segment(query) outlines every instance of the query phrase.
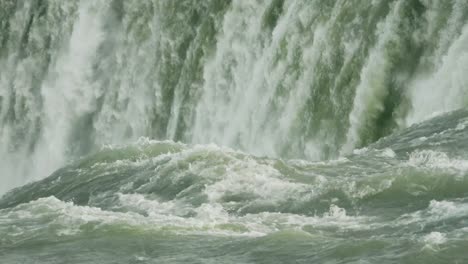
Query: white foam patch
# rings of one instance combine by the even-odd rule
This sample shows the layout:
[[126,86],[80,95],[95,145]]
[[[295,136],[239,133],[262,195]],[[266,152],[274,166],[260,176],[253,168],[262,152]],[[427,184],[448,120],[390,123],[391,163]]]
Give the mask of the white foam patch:
[[429,209],[429,213],[430,213],[438,218],[445,218],[458,216],[462,216],[466,214],[468,214],[468,205],[466,204],[449,201],[437,201],[433,200],[430,202]]
[[468,124],[468,120],[462,120],[462,122],[461,120],[457,126],[456,126],[455,130],[458,131],[464,130]]
[[448,239],[444,233],[436,232],[432,232],[422,237],[421,241],[426,244],[425,245],[424,249],[425,248],[433,250],[437,250],[438,249],[437,246],[441,245],[447,242]]
[[341,208],[333,204],[330,207],[329,212],[324,215],[325,216],[329,218],[342,219],[343,219],[347,218],[346,211],[344,208]]
[[[10,236],[9,228],[17,223],[22,235],[41,235],[40,229],[47,233],[54,232],[57,236],[78,234],[85,229],[97,230],[112,226],[118,225],[122,228],[160,231],[164,231],[185,234],[202,234],[236,236],[259,236],[264,235],[271,230],[267,228],[263,228],[264,232],[252,231],[247,227],[242,228],[226,227],[227,225],[236,223],[230,223],[228,214],[218,205],[204,205],[198,208],[198,214],[194,217],[186,218],[168,214],[168,212],[159,213],[155,209],[150,216],[145,216],[132,212],[122,212],[106,211],[99,208],[86,206],[77,206],[72,203],[61,201],[53,197],[39,199],[30,203],[21,205],[13,209],[0,211],[0,234],[5,234]],[[255,225],[251,225],[255,229]]]
[[431,232],[431,233],[425,236],[424,235],[423,241],[429,244],[436,244],[436,245],[445,243],[447,240],[446,235],[442,233],[438,232]]
[[440,221],[452,218],[461,217],[468,215],[468,204],[457,201],[440,201],[432,200],[429,205],[426,209],[403,215],[396,221],[396,225],[407,225],[417,223],[428,223]]
[[295,197],[297,193],[308,193],[307,197],[316,193],[311,186],[299,183],[291,182],[284,178],[277,170],[270,166],[259,163],[252,159],[244,159],[233,163],[228,166],[225,173],[220,180],[206,187],[205,192],[211,202],[219,201],[226,193],[241,194],[246,193],[255,195],[260,199],[267,200],[271,202],[287,199],[289,197]]
[[396,157],[396,154],[393,150],[389,148],[386,148],[382,150],[381,151],[378,155],[378,156],[383,157],[393,158]]
[[365,148],[355,149],[353,150],[353,154],[358,155],[364,154],[368,152],[369,149],[367,147],[363,147]]
[[324,166],[331,165],[338,165],[346,163],[351,161],[348,158],[344,157],[339,157],[339,158],[322,161],[313,161],[296,159],[292,159],[287,161],[288,166],[289,165],[302,167],[306,167],[321,166],[326,165]]
[[415,151],[410,154],[409,159],[407,163],[412,166],[432,168],[448,169],[452,169],[458,171],[464,172],[468,171],[468,160],[449,158],[447,154],[442,152],[435,151],[429,150],[424,150],[420,151]]
[[372,219],[367,217],[348,216],[343,208],[332,205],[329,211],[321,216],[307,216],[291,214],[265,212],[257,214],[249,214],[242,216],[230,215],[219,203],[207,203],[193,209],[196,214],[190,217],[176,216],[173,212],[179,210],[173,202],[168,203],[145,199],[143,196],[135,194],[119,194],[119,200],[127,206],[135,206],[148,212],[147,216],[132,212],[124,212],[106,211],[99,208],[84,206],[77,206],[70,202],[64,202],[53,197],[43,198],[9,209],[0,210],[0,233],[7,239],[16,239],[20,240],[24,237],[28,237],[45,235],[70,236],[85,232],[103,230],[117,225],[121,229],[131,229],[169,232],[180,234],[212,235],[219,236],[238,236],[255,237],[267,235],[278,231],[294,229],[299,230],[307,226],[319,227],[334,227],[340,229],[370,229]]
[[119,193],[118,196],[120,205],[125,208],[131,209],[135,209],[146,212],[150,216],[166,215],[181,216],[186,214],[190,212],[192,208],[190,206],[173,200],[165,202],[161,202],[156,200],[152,200],[146,199],[144,195],[140,194],[125,194]]

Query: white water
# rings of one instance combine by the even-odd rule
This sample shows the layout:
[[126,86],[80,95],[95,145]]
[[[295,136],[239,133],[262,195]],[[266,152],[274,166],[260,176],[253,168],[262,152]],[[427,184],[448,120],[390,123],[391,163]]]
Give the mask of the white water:
[[[69,161],[86,154],[101,145],[130,142],[142,136],[196,143],[213,143],[239,149],[257,155],[314,160],[332,158],[368,144],[381,128],[378,122],[382,113],[389,110],[391,122],[396,123],[387,132],[413,124],[439,113],[465,107],[467,102],[468,32],[466,13],[468,6],[466,1],[421,1],[425,11],[416,18],[412,17],[416,12],[409,1],[343,1],[328,2],[299,0],[285,2],[275,9],[275,1],[234,1],[224,9],[209,1],[201,3],[153,1],[123,1],[121,7],[110,1],[49,1],[45,15],[39,15],[40,6],[28,1],[19,3],[10,16],[1,18],[4,25],[8,20],[8,38],[0,53],[0,193],[29,181],[42,178]],[[411,69],[401,70],[409,62],[404,59],[419,49],[423,50]],[[393,109],[388,109],[385,99],[392,94],[400,94]],[[10,7],[3,0],[4,10]]]
[[418,77],[412,82],[409,92],[413,110],[406,120],[407,124],[410,125],[419,122],[435,115],[461,108],[466,106],[468,101],[468,67],[468,26],[464,26],[462,33],[455,40],[450,47],[447,53],[443,55],[434,72],[428,73]]
[[39,141],[40,143],[33,154],[31,167],[33,171],[39,171],[47,175],[67,160],[67,149],[70,145],[69,137],[73,132],[72,125],[79,117],[96,111],[98,97],[102,95],[102,88],[93,83],[93,61],[98,55],[98,48],[104,38],[102,30],[101,11],[106,7],[99,3],[89,0],[82,1],[78,9],[78,16],[73,28],[68,45],[62,50],[51,68],[41,89],[41,95],[44,103],[43,112],[44,131]]
[[404,8],[403,4],[404,0],[401,0],[391,5],[391,11],[384,21],[377,25],[377,43],[372,49],[362,70],[360,76],[360,82],[356,89],[356,94],[354,98],[353,108],[350,114],[349,119],[350,126],[347,135],[347,139],[341,151],[344,154],[350,153],[355,147],[361,144],[360,140],[363,133],[372,128],[366,127],[369,123],[373,122],[384,109],[383,103],[383,99],[387,96],[391,75],[390,71],[392,66],[391,61],[391,55],[388,46],[393,45],[401,45],[399,42],[398,27],[401,22],[401,14]]

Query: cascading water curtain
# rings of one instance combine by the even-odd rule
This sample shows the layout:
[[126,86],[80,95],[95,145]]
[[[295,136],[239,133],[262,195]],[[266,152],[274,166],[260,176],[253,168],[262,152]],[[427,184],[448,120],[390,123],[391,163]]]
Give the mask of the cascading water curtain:
[[323,0],[201,1],[156,1],[91,0],[71,1],[36,0],[28,1],[0,0],[0,145],[1,191],[34,179],[40,179],[66,163],[94,151],[107,144],[132,142],[141,137],[168,139],[190,143],[214,143],[262,156],[316,160],[335,158],[367,145],[392,132],[444,112],[464,107],[467,103],[468,31],[468,2],[463,0],[441,1],[418,0],[328,1]]

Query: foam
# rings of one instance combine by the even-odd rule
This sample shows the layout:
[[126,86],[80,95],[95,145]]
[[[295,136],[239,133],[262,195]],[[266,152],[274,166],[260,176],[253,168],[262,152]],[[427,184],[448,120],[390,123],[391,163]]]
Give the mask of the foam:
[[447,242],[448,239],[447,238],[446,234],[438,232],[432,232],[428,234],[421,238],[421,242],[425,243],[424,249],[425,248],[427,248],[433,250],[437,250],[437,246],[441,245]]
[[445,169],[450,169],[461,172],[465,172],[468,171],[468,160],[457,159],[455,158],[450,158],[446,153],[437,151],[427,150],[423,150],[419,151],[415,151],[410,154],[407,164],[413,166],[430,168]]
[[[177,216],[180,211],[180,205],[173,202],[162,202],[154,200],[148,200],[144,196],[136,194],[119,194],[120,208],[132,208],[147,211],[146,215],[134,212],[107,211],[99,208],[87,206],[77,206],[70,202],[64,202],[52,197],[43,198],[9,209],[0,210],[0,233],[5,235],[12,239],[46,234],[59,236],[73,236],[89,230],[96,232],[104,231],[113,226],[117,226],[121,229],[161,232],[169,232],[177,234],[192,234],[201,235],[257,237],[288,229],[300,230],[308,226],[323,227],[336,227],[340,229],[366,229],[370,228],[368,224],[372,219],[367,217],[355,217],[346,215],[346,210],[335,205],[330,206],[330,210],[321,216],[305,216],[293,214],[263,212],[256,214],[249,214],[242,216],[231,215],[218,203],[205,203],[200,206],[189,208],[196,213],[189,217]],[[16,231],[12,232],[12,226],[16,227]]]
[[461,201],[441,201],[431,200],[427,208],[411,213],[403,215],[396,220],[396,225],[408,225],[417,223],[422,224],[427,224],[453,218],[462,217],[468,214],[468,204]]

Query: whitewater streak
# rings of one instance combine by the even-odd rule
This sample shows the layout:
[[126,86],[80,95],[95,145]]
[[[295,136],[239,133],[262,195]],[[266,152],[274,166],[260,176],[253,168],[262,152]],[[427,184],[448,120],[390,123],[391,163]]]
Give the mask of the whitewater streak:
[[31,180],[42,178],[67,162],[91,152],[101,145],[133,141],[141,136],[195,143],[214,143],[242,150],[253,154],[287,158],[325,159],[352,152],[354,148],[364,146],[396,130],[421,121],[440,113],[464,107],[468,104],[468,2],[464,0],[441,1],[421,0],[328,1],[324,0],[202,1],[163,1],[82,0],[78,1],[36,0],[28,1],[0,0],[0,193]]

